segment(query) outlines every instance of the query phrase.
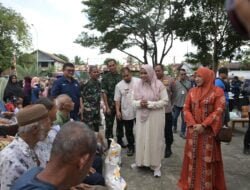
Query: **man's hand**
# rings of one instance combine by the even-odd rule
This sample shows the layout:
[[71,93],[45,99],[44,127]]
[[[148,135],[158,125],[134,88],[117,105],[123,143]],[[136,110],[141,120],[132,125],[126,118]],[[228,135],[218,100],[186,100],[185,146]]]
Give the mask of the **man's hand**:
[[111,115],[111,111],[109,107],[107,105],[106,109],[107,110],[105,110],[107,115]]
[[80,117],[81,122],[83,119],[83,109],[85,108],[81,107],[80,106],[78,114]]
[[89,174],[88,172],[89,175],[92,174],[96,173],[96,171],[92,166],[89,170]]
[[198,134],[200,134],[204,132],[205,131],[205,127],[204,129],[203,125],[199,124],[195,124],[193,127],[194,131],[198,132]]
[[120,120],[122,119],[122,115],[120,111],[117,111],[116,114],[117,119]]
[[82,183],[78,185],[70,188],[70,190],[88,190],[92,188],[92,186],[84,183]]

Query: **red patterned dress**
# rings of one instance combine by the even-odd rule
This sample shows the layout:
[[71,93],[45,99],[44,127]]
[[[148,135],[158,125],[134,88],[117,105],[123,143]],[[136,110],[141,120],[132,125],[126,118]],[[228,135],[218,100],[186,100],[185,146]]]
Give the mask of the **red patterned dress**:
[[[203,98],[199,98],[199,92],[198,87],[194,87],[196,88],[191,89],[186,99],[184,107],[184,114],[187,127],[186,143],[185,148],[183,164],[182,168],[181,175],[178,185],[182,190],[226,190],[224,175],[223,166],[220,143],[216,140],[215,136],[219,131],[222,125],[222,119],[223,111],[225,107],[225,99],[223,91],[217,87],[211,87],[208,92]],[[203,133],[199,134],[193,130],[193,124],[201,124],[205,127],[205,131]]]

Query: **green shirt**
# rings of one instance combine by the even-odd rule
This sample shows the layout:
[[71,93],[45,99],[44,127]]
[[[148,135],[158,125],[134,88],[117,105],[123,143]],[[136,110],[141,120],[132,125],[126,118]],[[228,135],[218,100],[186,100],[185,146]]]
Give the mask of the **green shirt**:
[[70,121],[70,116],[67,117],[65,116],[64,115],[61,111],[57,111],[56,116],[56,122],[55,120],[53,124],[56,125],[62,126],[63,125],[69,121]]

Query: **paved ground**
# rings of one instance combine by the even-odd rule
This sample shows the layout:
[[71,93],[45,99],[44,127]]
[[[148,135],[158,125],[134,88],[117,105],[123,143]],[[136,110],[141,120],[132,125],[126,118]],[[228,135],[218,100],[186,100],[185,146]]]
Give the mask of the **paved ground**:
[[[122,163],[121,174],[125,179],[128,186],[128,190],[174,190],[178,189],[176,185],[178,180],[181,168],[183,155],[183,149],[185,140],[181,139],[178,134],[174,134],[173,155],[169,158],[163,160],[162,165],[162,178],[154,178],[152,172],[148,169],[131,169],[130,166],[134,161],[134,157],[126,157],[126,150],[123,150]],[[232,142],[229,144],[222,144],[223,157],[224,163],[224,168],[226,179],[227,186],[228,190],[250,190],[250,156],[247,156],[242,153],[243,147],[243,143],[244,133],[247,126],[245,128],[237,127],[234,132],[234,136]]]

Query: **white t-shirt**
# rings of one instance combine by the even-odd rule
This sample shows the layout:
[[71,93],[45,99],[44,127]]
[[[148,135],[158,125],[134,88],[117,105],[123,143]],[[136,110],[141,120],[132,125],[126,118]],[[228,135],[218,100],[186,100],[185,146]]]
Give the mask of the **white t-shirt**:
[[132,77],[130,83],[127,83],[123,80],[118,83],[115,88],[115,93],[114,100],[117,101],[121,101],[121,107],[122,119],[125,120],[131,120],[135,119],[135,115],[136,111],[135,108],[132,103],[132,99],[133,89],[136,84],[139,80],[138,78]]

